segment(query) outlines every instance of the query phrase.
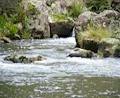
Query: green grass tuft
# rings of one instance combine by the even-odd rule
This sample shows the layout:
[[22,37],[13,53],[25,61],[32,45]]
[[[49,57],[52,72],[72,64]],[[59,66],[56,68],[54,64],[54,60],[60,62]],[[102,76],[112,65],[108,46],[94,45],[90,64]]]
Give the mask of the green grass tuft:
[[70,17],[75,18],[76,18],[84,11],[85,7],[83,2],[82,1],[80,2],[74,2],[69,10],[68,14],[69,14]]
[[79,40],[89,39],[97,41],[100,41],[104,38],[110,38],[112,34],[108,29],[109,28],[107,28],[100,26],[89,25],[86,31],[82,32],[80,36],[82,37],[80,37],[81,39]]

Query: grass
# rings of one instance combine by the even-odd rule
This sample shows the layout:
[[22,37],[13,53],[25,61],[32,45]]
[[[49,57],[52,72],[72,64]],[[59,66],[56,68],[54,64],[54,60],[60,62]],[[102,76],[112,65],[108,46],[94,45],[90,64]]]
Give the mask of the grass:
[[67,12],[65,13],[56,13],[52,15],[53,20],[58,22],[67,21],[73,21],[74,19],[75,18],[76,18],[84,11],[85,7],[83,1],[81,0],[82,1],[77,1],[75,2],[69,7]]
[[22,39],[27,39],[31,38],[31,34],[28,32],[23,32],[22,37]]
[[52,17],[54,21],[59,22],[72,21],[73,21],[71,17],[70,18],[66,12],[66,14],[60,13],[55,13],[57,14],[53,14]]
[[79,0],[78,2],[74,2],[70,8],[68,12],[69,16],[73,18],[76,18],[84,11],[85,7],[83,1],[80,2]]
[[109,28],[107,28],[100,26],[89,25],[86,31],[82,32],[81,35],[81,39],[79,40],[89,39],[97,41],[100,41],[104,38],[110,38],[112,34],[108,29]]

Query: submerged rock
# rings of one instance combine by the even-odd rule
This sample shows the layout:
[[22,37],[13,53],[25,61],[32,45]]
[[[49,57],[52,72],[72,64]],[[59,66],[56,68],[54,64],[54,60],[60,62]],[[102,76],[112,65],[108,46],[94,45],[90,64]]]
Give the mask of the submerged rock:
[[12,43],[12,41],[7,37],[2,37],[1,40],[6,43]]
[[70,57],[76,57],[89,58],[95,57],[95,53],[92,52],[92,51],[79,48],[76,48],[73,53],[71,53],[67,56]]
[[36,61],[41,61],[46,59],[41,56],[31,57],[23,56],[11,55],[12,56],[8,56],[4,58],[4,60],[13,62],[14,63],[26,63],[24,64],[28,63],[32,63]]

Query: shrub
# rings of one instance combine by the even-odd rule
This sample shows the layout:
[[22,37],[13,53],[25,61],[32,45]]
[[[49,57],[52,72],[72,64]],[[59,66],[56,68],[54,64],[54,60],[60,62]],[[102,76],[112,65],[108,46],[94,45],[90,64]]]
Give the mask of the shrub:
[[90,10],[98,13],[106,9],[110,9],[111,8],[111,4],[112,0],[87,0],[86,3],[87,8],[91,9]]
[[[20,3],[19,4],[16,9],[13,9],[17,12],[15,13],[7,13],[0,15],[0,37],[6,36],[10,38],[10,39],[14,39],[16,37],[26,38],[30,38],[30,36],[31,36],[29,32],[30,32],[29,27],[28,29],[29,22],[29,18],[30,20],[31,15],[38,14],[38,12],[34,5],[33,6],[30,2],[28,5],[28,7],[26,10],[22,4],[22,2]],[[23,24],[22,25],[22,30],[18,30],[20,29],[17,27],[18,22],[19,23]]]
[[1,20],[0,25],[0,33],[1,37],[6,36],[11,38],[11,39],[15,37],[18,32],[18,28],[17,28],[16,24],[14,24],[10,21],[7,20],[4,16],[0,16],[0,22]]

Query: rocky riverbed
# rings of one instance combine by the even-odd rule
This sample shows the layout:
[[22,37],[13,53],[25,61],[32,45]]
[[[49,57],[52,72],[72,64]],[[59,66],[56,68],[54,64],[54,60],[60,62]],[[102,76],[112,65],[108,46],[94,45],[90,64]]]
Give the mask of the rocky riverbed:
[[[16,41],[13,43],[21,46],[18,48],[13,48],[7,45],[3,47],[0,47],[0,98],[91,98],[95,97],[102,98],[119,98],[120,96],[120,59],[118,58],[98,58],[87,59],[85,58],[77,57],[70,58],[72,57],[66,57],[69,55],[76,45],[74,37],[70,37],[72,38],[49,39],[41,40],[26,40]],[[30,57],[35,56],[41,55],[41,56],[46,58],[45,60],[41,61],[34,61],[36,62],[30,64],[16,63],[9,62],[4,60],[4,56],[5,57],[12,54],[25,55]]]

